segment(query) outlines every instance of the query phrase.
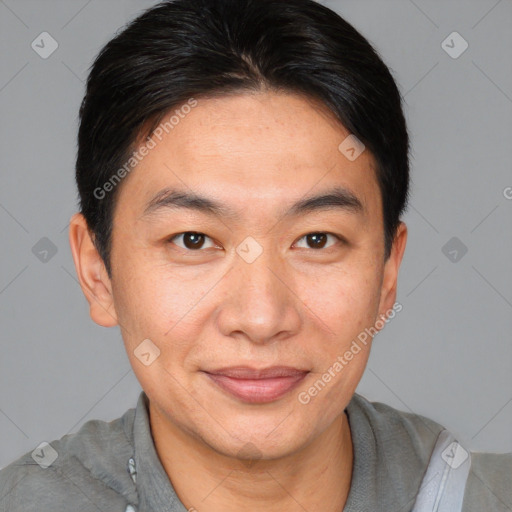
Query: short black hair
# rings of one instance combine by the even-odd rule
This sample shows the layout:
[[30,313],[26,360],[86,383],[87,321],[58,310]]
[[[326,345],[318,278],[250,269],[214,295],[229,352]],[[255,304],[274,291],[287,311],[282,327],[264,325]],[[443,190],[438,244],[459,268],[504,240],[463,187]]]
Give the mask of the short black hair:
[[118,170],[117,179],[127,174],[126,164],[141,137],[149,137],[167,113],[194,100],[243,92],[274,91],[297,93],[323,103],[350,133],[361,140],[374,157],[383,206],[385,252],[388,259],[397,227],[408,200],[409,188],[409,139],[402,107],[402,98],[390,71],[371,44],[352,26],[332,10],[312,0],[166,0],[148,9],[132,21],[103,47],[91,66],[81,107],[76,166],[76,177],[81,211],[108,273],[112,277],[110,257],[113,215],[120,187],[111,181]]

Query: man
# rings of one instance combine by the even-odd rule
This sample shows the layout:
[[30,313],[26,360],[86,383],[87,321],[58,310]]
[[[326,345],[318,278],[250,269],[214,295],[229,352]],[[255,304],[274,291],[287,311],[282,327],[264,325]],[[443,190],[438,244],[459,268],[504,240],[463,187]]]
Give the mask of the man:
[[0,472],[0,503],[5,511],[267,511],[512,511],[512,455],[470,454],[439,423],[368,400],[354,393],[367,364],[373,335],[402,307],[395,301],[398,275],[408,232],[401,218],[409,193],[408,136],[398,91],[391,74],[369,43],[336,13],[310,0],[180,0],[163,2],[141,15],[104,47],[91,70],[81,111],[76,175],[81,210],[71,218],[69,238],[78,277],[94,322],[107,328],[119,325],[131,365],[143,389],[136,407],[112,422],[89,421],[81,430],[25,455]]

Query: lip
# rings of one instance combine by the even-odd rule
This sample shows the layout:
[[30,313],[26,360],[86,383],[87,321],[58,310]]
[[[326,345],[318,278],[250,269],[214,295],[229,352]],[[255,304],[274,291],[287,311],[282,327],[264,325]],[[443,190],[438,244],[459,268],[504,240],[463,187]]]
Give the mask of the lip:
[[239,366],[204,372],[212,381],[225,391],[239,399],[247,403],[268,403],[276,400],[282,397],[293,389],[305,378],[309,371],[285,366],[279,366],[262,369],[255,369],[244,366]]

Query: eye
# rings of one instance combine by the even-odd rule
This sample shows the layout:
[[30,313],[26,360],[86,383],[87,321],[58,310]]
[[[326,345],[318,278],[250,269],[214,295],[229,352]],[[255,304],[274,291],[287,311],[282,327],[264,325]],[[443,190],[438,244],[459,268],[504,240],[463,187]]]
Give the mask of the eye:
[[[305,240],[307,244],[310,244],[310,247],[305,248],[321,249],[325,249],[328,237],[332,237],[338,241],[343,242],[341,238],[331,233],[321,232],[314,232],[303,236],[300,240]],[[332,245],[326,247],[330,247],[334,244],[330,244]]]
[[[208,236],[202,233],[196,232],[186,232],[175,235],[168,239],[168,242],[172,242],[177,239],[182,238],[183,240],[182,245],[176,244],[180,248],[188,250],[197,250],[205,248],[204,245],[206,239],[211,240]],[[212,245],[209,247],[215,247],[215,245],[212,241]]]
[[[177,234],[169,238],[168,241],[173,243],[182,249],[196,251],[203,249],[216,247],[216,246],[212,239],[203,233],[190,231]],[[344,242],[344,240],[338,236],[331,233],[323,232],[313,232],[307,234],[300,238],[296,245],[300,243],[303,239],[308,246],[302,248],[322,249],[329,248],[337,242]],[[330,237],[335,241],[329,245],[327,245],[328,239]],[[210,241],[210,246],[204,244],[208,240]],[[176,241],[181,238],[182,239],[181,243],[176,243]]]

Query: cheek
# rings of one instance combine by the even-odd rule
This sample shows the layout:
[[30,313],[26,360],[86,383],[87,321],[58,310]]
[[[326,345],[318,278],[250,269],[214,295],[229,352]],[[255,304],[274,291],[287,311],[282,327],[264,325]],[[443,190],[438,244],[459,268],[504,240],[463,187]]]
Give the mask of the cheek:
[[[183,373],[184,362],[193,346],[192,341],[197,337],[194,305],[201,299],[202,287],[197,288],[193,284],[177,278],[175,273],[154,267],[146,269],[142,266],[132,266],[124,279],[119,276],[120,284],[116,288],[116,306],[121,303],[119,317],[123,339],[134,373],[148,396],[170,396],[177,391],[183,393],[185,380]],[[140,357],[146,352],[150,353],[151,361],[147,366]],[[182,405],[183,411],[188,408],[186,400]]]
[[123,270],[118,273],[114,290],[114,299],[120,322],[138,334],[162,337],[184,316],[190,311],[200,298],[202,290],[197,288],[192,281],[184,279],[177,273],[161,267],[145,265],[143,260],[138,264],[134,260],[127,261]]
[[312,418],[311,428],[315,428],[313,418],[323,417],[326,425],[340,413],[340,404],[348,403],[363,375],[370,353],[372,339],[368,332],[368,328],[373,326],[378,308],[378,272],[363,274],[363,269],[359,271],[345,271],[334,276],[329,280],[316,281],[316,285],[310,288],[310,292],[305,298],[310,308],[320,320],[315,321],[316,326],[323,327],[326,334],[323,336],[316,332],[318,342],[314,347],[309,344],[305,347],[314,366],[314,373],[307,386],[301,387],[299,401],[309,412],[308,417]]
[[[200,339],[202,331],[208,319],[209,297],[208,290],[213,286],[204,276],[176,271],[164,266],[130,265],[130,271],[119,279],[120,284],[116,287],[116,308],[120,304],[118,315],[124,342],[127,352],[139,380],[149,387],[155,382],[168,382],[172,387],[173,379],[165,371],[172,369],[173,376],[184,373],[185,360],[197,349],[195,340]],[[137,348],[145,339],[149,339],[159,350],[158,358],[148,367],[142,365],[136,358]]]
[[367,327],[374,322],[379,302],[379,277],[376,267],[360,266],[347,267],[337,271],[332,269],[321,274],[320,272],[315,275],[309,274],[298,283],[299,295],[306,307],[305,309],[325,331],[329,337],[333,337],[339,343],[347,342]]

